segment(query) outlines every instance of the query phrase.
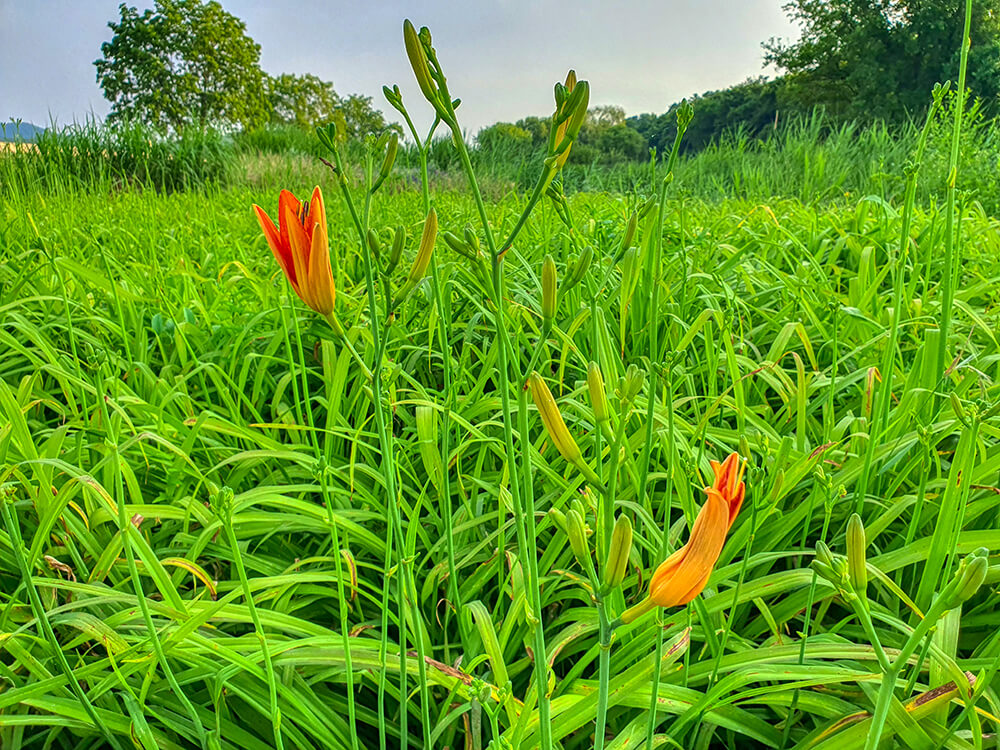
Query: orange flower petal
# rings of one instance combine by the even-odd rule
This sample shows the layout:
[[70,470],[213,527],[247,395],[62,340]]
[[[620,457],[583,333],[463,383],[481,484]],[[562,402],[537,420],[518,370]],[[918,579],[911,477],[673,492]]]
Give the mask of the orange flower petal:
[[297,293],[297,280],[292,262],[290,247],[282,243],[281,234],[268,215],[260,206],[254,204],[253,208],[271,250],[280,267]]
[[729,505],[719,492],[710,487],[706,502],[696,518],[687,544],[663,563],[654,574],[650,587],[650,596],[657,605],[667,607],[677,606],[694,598],[704,586],[722,550],[728,529]]
[[310,245],[309,239],[297,216],[293,211],[292,204],[286,201],[282,209],[283,230],[287,230],[291,255],[296,276],[299,282],[297,293],[308,306],[313,307],[310,281],[308,276]]
[[335,291],[325,227],[321,223],[317,223],[312,235],[308,276],[313,310],[327,317],[334,310]]

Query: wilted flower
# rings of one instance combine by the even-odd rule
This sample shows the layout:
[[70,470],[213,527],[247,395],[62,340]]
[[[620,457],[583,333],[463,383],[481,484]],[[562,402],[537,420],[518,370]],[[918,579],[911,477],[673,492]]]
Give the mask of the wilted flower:
[[687,544],[665,560],[654,573],[650,585],[650,597],[655,604],[662,607],[671,607],[687,604],[703,590],[723,548],[726,536],[741,507],[745,494],[745,487],[742,476],[745,465],[740,463],[738,454],[733,453],[722,463],[711,461],[715,478],[713,484],[705,490],[707,499],[695,521]]

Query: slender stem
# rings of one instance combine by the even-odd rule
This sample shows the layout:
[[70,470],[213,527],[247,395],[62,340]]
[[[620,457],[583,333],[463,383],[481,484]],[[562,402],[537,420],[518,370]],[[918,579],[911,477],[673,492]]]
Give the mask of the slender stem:
[[527,220],[544,191],[546,186],[551,182],[554,173],[552,169],[546,168],[544,172],[541,174],[527,203],[515,225],[499,250],[501,256],[511,247]]
[[[449,339],[448,310],[444,301],[445,285],[441,284],[438,257],[435,253],[431,259],[431,277],[432,291],[438,311],[438,334],[442,349],[442,367],[443,427],[441,435],[441,461],[442,465],[441,510],[444,521],[449,569],[448,588],[452,606],[460,612],[462,605],[458,581],[451,501],[450,461],[451,414],[455,404],[456,393],[452,385],[452,351]],[[421,190],[425,215],[429,213],[431,206],[428,170],[428,148],[430,133],[426,141],[422,143],[405,108],[404,115],[418,149],[420,160]],[[458,618],[460,634],[464,640],[464,619]],[[446,609],[446,623],[449,611]]]
[[282,750],[283,744],[281,729],[281,715],[277,700],[277,684],[266,636],[255,605],[233,525],[231,507],[228,507],[220,514],[226,537],[233,556],[233,562],[242,587],[243,593],[261,648],[269,690],[271,718],[276,748]]
[[321,469],[320,474],[321,491],[323,496],[331,531],[332,552],[336,559],[337,595],[340,613],[340,625],[345,657],[346,684],[348,695],[348,715],[352,748],[358,750],[358,742],[351,641],[347,615],[348,611],[347,600],[345,596],[338,524],[335,518],[332,500],[326,481],[326,472]]
[[[111,446],[113,453],[113,471],[118,512],[118,524],[129,573],[140,611],[158,662],[162,668],[171,689],[181,702],[190,719],[200,746],[206,746],[206,738],[203,725],[195,708],[179,684],[174,673],[167,660],[162,643],[157,632],[140,579],[130,534],[139,532],[128,518],[125,506],[125,496],[120,461],[122,460],[116,443]],[[99,403],[107,421],[107,411],[102,399]]]
[[613,630],[607,614],[606,597],[599,597],[597,604],[599,619],[599,677],[596,732],[595,737],[595,750],[603,750],[605,741],[610,675],[610,655]]
[[947,189],[946,225],[945,230],[945,255],[941,281],[943,294],[941,304],[940,339],[937,361],[936,374],[939,379],[944,376],[948,344],[948,339],[955,288],[953,274],[953,267],[957,234],[955,225],[956,187],[962,122],[964,106],[966,77],[969,50],[972,9],[972,0],[966,0],[965,15],[961,49],[958,87],[955,107]]
[[[363,252],[367,297],[375,355],[372,384],[375,421],[382,457],[382,471],[386,489],[386,503],[387,517],[398,555],[399,587],[397,591],[398,612],[400,677],[400,743],[404,750],[408,745],[408,710],[406,705],[407,683],[407,634],[406,613],[407,605],[413,611],[414,647],[417,652],[422,725],[425,748],[432,747],[429,707],[430,699],[426,673],[421,614],[412,568],[412,556],[407,556],[396,483],[396,472],[392,432],[387,428],[382,373],[387,337],[378,323],[380,319],[376,301],[375,274],[370,252]],[[348,187],[340,152],[335,148],[334,153],[342,194],[356,227],[362,248],[365,244],[371,203],[371,156],[369,153],[365,166],[366,189],[363,212],[359,215]],[[383,325],[389,326],[388,309],[392,299],[387,295],[385,302],[387,309]]]
[[[517,466],[517,456],[513,443],[512,418],[510,392],[510,365],[508,361],[509,339],[501,305],[503,301],[503,265],[491,228],[479,185],[455,113],[451,97],[442,81],[441,95],[449,114],[446,123],[451,128],[462,166],[467,175],[493,264],[492,270],[493,316],[499,340],[499,374],[505,450],[508,466]],[[535,647],[534,662],[535,681],[538,700],[540,747],[544,750],[552,750],[549,698],[547,692],[547,661],[537,565],[537,555],[534,542],[534,503],[530,492],[522,498],[519,473],[513,469],[509,472],[511,493],[515,512],[524,516],[527,536],[523,547],[530,552],[527,556],[528,592],[532,598],[531,605],[536,617],[533,630]],[[530,462],[530,451],[525,443],[521,459]],[[514,382],[520,384],[524,378],[517,374]]]

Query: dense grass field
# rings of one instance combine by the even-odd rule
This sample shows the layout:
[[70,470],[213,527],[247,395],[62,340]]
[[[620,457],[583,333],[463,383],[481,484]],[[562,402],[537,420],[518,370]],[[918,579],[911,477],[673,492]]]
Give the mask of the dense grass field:
[[[623,183],[542,198],[501,262],[491,260],[525,208],[530,194],[497,177],[481,205],[463,178],[435,178],[425,194],[419,171],[403,168],[367,201],[363,169],[344,168],[344,181],[308,158],[240,157],[226,180],[119,180],[107,144],[92,153],[90,177],[46,153],[0,157],[0,742],[6,748],[593,748],[995,748],[1000,727],[1000,427],[998,317],[1000,222],[982,189],[950,185],[947,149],[914,160],[921,139],[847,133],[837,147],[839,171],[805,158],[790,169],[778,144],[749,153],[735,141],[703,156],[701,180],[692,160],[634,168]],[[296,296],[273,258],[250,205],[275,215],[280,187],[305,198],[316,181],[324,191],[340,335]],[[687,542],[713,479],[712,464],[735,452],[745,464],[746,496],[700,594],[682,606],[629,609],[645,600],[655,568]],[[439,230],[428,269],[403,293],[430,206]],[[557,296],[550,325],[542,288],[546,255],[555,263]],[[395,275],[387,271],[395,233],[404,241]],[[550,389],[565,433],[540,395],[539,380]],[[168,174],[181,146],[152,159]]]

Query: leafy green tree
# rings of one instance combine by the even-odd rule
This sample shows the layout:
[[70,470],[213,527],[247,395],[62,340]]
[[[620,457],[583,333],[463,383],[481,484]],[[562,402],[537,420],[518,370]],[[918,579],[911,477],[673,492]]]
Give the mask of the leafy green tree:
[[[801,112],[801,105],[789,96],[785,79],[768,80],[759,77],[718,91],[712,91],[690,98],[696,113],[685,134],[681,149],[686,153],[700,150],[727,132],[738,132],[749,137],[761,137],[774,127],[775,122]],[[675,103],[662,115],[644,114],[627,119],[628,126],[644,137],[649,146],[656,148],[660,155],[667,154],[672,147],[676,132],[676,114],[680,103]]]
[[161,130],[177,129],[189,124],[221,126],[251,126],[266,120],[270,110],[259,62],[260,48],[245,32],[245,24],[214,0],[156,0],[153,8],[140,13],[134,6],[119,5],[120,19],[108,24],[114,36],[101,47],[103,57],[95,62],[98,82],[111,105],[110,120],[147,123]]
[[[794,95],[803,106],[824,105],[829,113],[860,119],[878,118],[895,119],[926,106],[934,83],[956,78],[966,0],[792,0],[784,5],[786,12],[802,29],[801,37],[791,44],[773,38],[764,45],[766,61],[787,72]],[[995,102],[1000,91],[1000,0],[974,0],[968,79],[970,91],[990,104]]]
[[402,128],[397,124],[387,125],[382,112],[372,105],[372,97],[354,94],[339,99],[337,110],[344,118],[347,136],[353,138],[359,138],[371,133],[380,133],[389,128],[402,134]]
[[596,144],[598,149],[607,156],[613,159],[641,160],[648,155],[648,147],[646,139],[634,129],[623,122],[614,125],[603,131],[599,137]]
[[299,75],[283,74],[275,77],[268,76],[266,82],[268,99],[271,107],[271,122],[297,125],[304,128],[315,126],[333,120],[340,102],[331,82],[327,82],[312,74]]

